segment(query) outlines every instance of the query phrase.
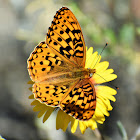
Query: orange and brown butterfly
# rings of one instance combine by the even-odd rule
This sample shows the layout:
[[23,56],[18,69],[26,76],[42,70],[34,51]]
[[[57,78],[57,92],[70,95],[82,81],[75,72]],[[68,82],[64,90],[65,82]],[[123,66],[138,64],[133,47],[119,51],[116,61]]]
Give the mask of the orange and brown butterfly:
[[41,42],[34,50],[31,54],[27,62],[28,64],[28,69],[31,79],[35,82],[32,89],[35,98],[41,102],[53,107],[58,107],[65,112],[70,115],[77,119],[85,121],[91,119],[94,114],[96,106],[96,95],[95,88],[93,84],[90,80],[91,76],[96,72],[95,69],[91,69],[85,68],[86,54],[86,48],[81,28],[76,18],[72,12],[67,7],[63,7],[58,11],[57,11],[53,21],[48,31],[45,42]]

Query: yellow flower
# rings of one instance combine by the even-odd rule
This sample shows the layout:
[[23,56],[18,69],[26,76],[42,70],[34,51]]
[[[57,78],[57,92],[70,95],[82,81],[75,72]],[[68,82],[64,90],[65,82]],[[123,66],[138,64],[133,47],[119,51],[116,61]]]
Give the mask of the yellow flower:
[[[93,53],[93,48],[91,47],[87,50],[86,55],[86,63],[85,68],[87,68],[96,69],[96,73],[94,73],[91,79],[90,79],[94,85],[95,87],[97,104],[96,102],[96,109],[92,119],[91,119],[87,121],[82,121],[78,120],[67,114],[60,109],[58,112],[56,119],[56,130],[61,129],[64,131],[66,131],[68,124],[71,123],[71,131],[73,134],[76,130],[78,126],[78,123],[82,134],[83,134],[88,127],[94,130],[97,128],[97,123],[98,123],[102,124],[105,120],[105,116],[109,116],[109,112],[107,111],[111,111],[113,109],[110,103],[110,99],[112,101],[116,101],[115,97],[113,95],[117,94],[116,90],[113,89],[107,86],[102,85],[98,85],[100,84],[111,81],[117,78],[117,75],[112,73],[114,72],[113,69],[107,69],[109,65],[109,62],[105,61],[100,63],[101,57],[102,56],[98,55],[98,52]],[[30,104],[36,106],[32,109],[35,111],[39,111],[38,116],[39,118],[44,115],[43,119],[43,123],[44,122],[48,119],[51,114],[55,109],[55,108],[48,106],[45,104],[41,103],[37,100],[35,100],[33,94],[30,97],[29,95],[29,99],[34,99],[34,101]],[[33,84],[33,82],[29,82],[29,84]]]

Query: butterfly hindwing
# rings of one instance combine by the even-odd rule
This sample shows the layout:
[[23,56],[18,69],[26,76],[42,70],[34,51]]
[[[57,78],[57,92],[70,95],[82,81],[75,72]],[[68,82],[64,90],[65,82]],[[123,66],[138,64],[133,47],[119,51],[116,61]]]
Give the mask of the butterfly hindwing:
[[76,86],[70,88],[62,99],[60,103],[60,107],[63,111],[79,120],[88,120],[92,118],[95,111],[96,103],[96,95],[95,90],[93,85],[89,79],[84,79],[80,81],[75,85]]
[[67,91],[68,90],[68,86],[66,85],[58,86],[54,85],[50,85],[42,83],[36,83],[33,85],[33,89],[34,97],[41,102],[46,104],[52,106],[56,107],[59,106],[59,103],[62,98]]
[[52,24],[48,31],[47,36],[46,42],[49,47],[58,55],[64,60],[67,62],[77,66],[81,66],[84,67],[85,65],[86,54],[85,53],[86,49],[83,36],[80,25],[79,24],[76,18],[72,12],[67,8],[65,7],[63,7],[58,11],[54,17],[54,21],[53,19]]

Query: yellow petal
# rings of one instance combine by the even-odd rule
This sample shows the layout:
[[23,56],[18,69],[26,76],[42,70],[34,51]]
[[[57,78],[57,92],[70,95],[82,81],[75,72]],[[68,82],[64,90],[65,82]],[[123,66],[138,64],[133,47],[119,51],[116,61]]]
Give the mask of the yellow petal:
[[105,105],[107,110],[111,111],[113,108],[110,103],[110,99],[109,101],[106,97],[106,99],[102,97],[98,98],[102,101],[103,104],[104,102],[104,106]]
[[67,115],[66,113],[61,110],[59,110],[57,115],[56,122],[56,129],[58,129],[56,130],[61,129],[65,132],[69,123],[71,119],[71,116]]
[[64,114],[63,116],[64,112],[61,110],[59,110],[57,114],[56,121],[56,129],[59,130],[57,129],[62,129],[64,125],[63,119],[64,121]]
[[113,109],[113,108],[110,103],[110,100],[106,99],[107,100],[103,100],[104,104],[107,106],[107,110],[110,111]]
[[45,110],[45,108],[38,113],[38,118],[42,117],[45,113],[47,111],[47,107]]
[[93,63],[95,59],[98,55],[98,52],[93,53],[95,54],[90,55],[90,56],[87,60],[85,66],[85,68],[91,68],[91,64]]
[[98,65],[96,65],[95,70],[96,68],[96,73],[102,72],[106,70],[108,68],[109,64],[109,62],[107,61],[102,62],[98,63]]
[[93,118],[95,121],[97,117],[100,118],[104,118],[104,114],[99,110],[98,109],[97,105],[96,104],[95,114],[94,112]]
[[40,104],[35,106],[33,109],[33,111],[38,112],[36,111],[41,111],[41,110],[49,108],[50,107],[48,107],[45,105],[40,103]]
[[97,53],[95,52],[93,55],[94,55],[95,54],[95,55],[93,59],[95,61],[92,61],[92,65],[91,63],[90,68],[95,69],[96,69],[96,65],[97,67],[101,59],[101,57],[102,56],[98,55],[98,52],[97,55],[95,53]]
[[32,94],[28,97],[30,99],[34,99],[34,95]]
[[62,130],[65,132],[70,121],[70,116],[68,114],[64,113],[64,121],[63,119],[64,124]]
[[93,119],[89,119],[91,120],[87,121],[87,127],[89,127],[93,130],[95,130],[96,127],[97,129],[97,124],[95,120]]
[[34,100],[31,104],[32,106],[35,105],[40,105],[41,104],[38,100]]
[[113,96],[108,94],[106,94],[106,92],[99,93],[98,91],[97,97],[99,98],[108,99],[115,102],[116,100],[117,99]]
[[79,121],[79,127],[80,129],[82,134],[84,134],[84,133],[87,128],[85,124],[85,122],[81,121]]
[[104,115],[101,110],[100,110],[98,105],[96,105],[95,116],[101,117],[105,116]]
[[54,110],[54,108],[50,107],[49,107],[43,118],[43,123],[46,121]]
[[105,117],[96,117],[96,121],[101,124],[103,124],[105,120]]
[[114,89],[110,87],[106,86],[96,86],[95,88],[97,95],[97,97],[101,96],[105,98],[107,98],[113,101],[117,100],[112,97],[115,97],[111,95],[116,95],[117,93],[118,92]]
[[92,76],[91,80],[92,78],[94,82],[94,84],[99,84],[111,81],[117,78],[117,75],[115,74],[110,74],[115,70],[111,69],[109,69],[101,73],[96,73]]
[[101,100],[102,99],[97,98],[97,107],[104,115],[109,116],[109,111],[108,113],[107,109],[105,105]]
[[30,87],[29,90],[32,91],[32,87]]
[[117,93],[118,92],[114,89],[108,86],[97,86],[96,89],[98,93],[102,94],[106,93],[104,94],[111,95],[116,95]]
[[78,125],[78,120],[77,120],[72,117],[71,118],[71,132],[74,133],[75,133],[76,130]]
[[30,81],[28,81],[27,84],[34,84],[36,82]]
[[[89,59],[93,52],[93,47],[90,47],[86,52],[86,61]],[[87,48],[87,47],[86,46],[86,48]]]

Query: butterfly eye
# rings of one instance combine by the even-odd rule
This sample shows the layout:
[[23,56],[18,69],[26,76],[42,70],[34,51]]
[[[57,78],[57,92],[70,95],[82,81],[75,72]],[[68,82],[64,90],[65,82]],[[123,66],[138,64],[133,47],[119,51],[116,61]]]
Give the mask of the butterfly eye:
[[93,75],[93,73],[89,73],[91,74],[88,76],[92,77]]

